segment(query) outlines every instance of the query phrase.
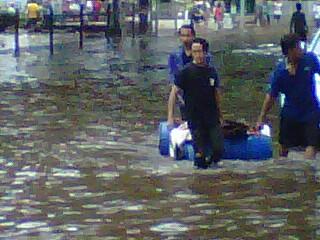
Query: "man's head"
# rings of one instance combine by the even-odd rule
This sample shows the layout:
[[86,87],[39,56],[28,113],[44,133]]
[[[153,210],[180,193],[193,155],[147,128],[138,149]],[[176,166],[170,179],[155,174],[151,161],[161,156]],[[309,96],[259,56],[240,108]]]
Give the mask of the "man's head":
[[298,61],[299,59],[303,54],[303,50],[301,49],[300,40],[299,36],[296,34],[287,34],[282,37],[281,42],[280,42],[283,55],[287,57],[289,61],[294,63]]
[[185,47],[190,48],[193,40],[194,39],[196,34],[194,28],[190,25],[184,25],[180,27],[179,32],[179,37],[181,41]]
[[297,11],[301,11],[302,9],[302,4],[298,2],[297,4],[296,2],[296,7]]
[[209,46],[208,42],[204,39],[200,38],[195,38],[192,43],[192,55],[194,62],[194,63],[199,64],[204,64],[205,62],[205,58],[206,54],[208,51]]

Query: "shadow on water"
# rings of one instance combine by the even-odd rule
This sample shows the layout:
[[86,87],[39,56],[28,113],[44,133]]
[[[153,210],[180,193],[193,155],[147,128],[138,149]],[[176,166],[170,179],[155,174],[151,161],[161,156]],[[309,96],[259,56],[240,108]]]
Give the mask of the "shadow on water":
[[[49,59],[47,49],[28,50],[18,59],[7,56],[8,69],[1,57],[0,68],[5,77],[1,78],[0,125],[0,238],[9,239],[102,239],[150,238],[175,239],[195,239],[202,235],[207,239],[319,239],[319,162],[301,160],[303,155],[294,152],[287,160],[272,159],[262,162],[223,161],[223,167],[204,171],[194,170],[190,161],[174,161],[160,157],[157,151],[157,124],[165,118],[168,93],[166,63],[168,53],[178,45],[174,38],[157,39],[145,37],[134,39],[112,39],[108,41],[92,38],[85,43],[84,52],[77,51],[77,44],[69,43],[55,49],[56,54]],[[227,117],[231,119],[245,118],[250,124],[254,121],[259,108],[257,102],[264,94],[265,79],[275,59],[241,53],[223,56],[226,64],[221,64],[217,56],[216,61],[223,70],[224,92],[223,108]],[[276,112],[272,116],[276,121]]]

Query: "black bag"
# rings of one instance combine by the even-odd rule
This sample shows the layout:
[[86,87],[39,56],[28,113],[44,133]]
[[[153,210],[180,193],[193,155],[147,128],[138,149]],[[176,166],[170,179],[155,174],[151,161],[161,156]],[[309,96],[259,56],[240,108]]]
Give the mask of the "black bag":
[[224,138],[229,139],[241,138],[246,137],[248,136],[247,132],[249,128],[246,124],[228,120],[225,120],[222,127]]

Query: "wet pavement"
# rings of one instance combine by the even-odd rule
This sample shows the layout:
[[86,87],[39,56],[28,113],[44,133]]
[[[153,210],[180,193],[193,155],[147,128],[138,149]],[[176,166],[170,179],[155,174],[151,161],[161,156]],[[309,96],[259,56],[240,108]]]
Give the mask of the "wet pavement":
[[[301,153],[291,153],[288,159],[273,159],[261,162],[223,161],[220,167],[202,171],[194,169],[190,161],[175,161],[159,156],[157,148],[157,125],[165,117],[168,92],[166,62],[168,53],[178,45],[173,37],[126,39],[122,41],[97,37],[90,37],[85,40],[83,52],[78,50],[77,39],[72,33],[56,37],[55,55],[50,57],[45,35],[26,35],[29,40],[21,52],[20,58],[14,58],[10,52],[0,52],[0,92],[0,239],[320,239],[319,161],[304,161]],[[263,96],[264,79],[277,56],[277,45],[264,45],[254,50],[234,51],[233,61],[226,56],[224,65],[216,59],[225,80],[224,110],[226,116],[236,119],[247,117],[248,122],[253,122],[260,107],[257,98]],[[252,64],[248,59],[250,54],[258,54],[251,59],[261,71],[251,75],[245,72]],[[258,52],[269,52],[274,58],[262,55]],[[243,59],[243,66],[236,65],[238,58]],[[252,104],[250,108],[243,104]],[[2,34],[0,40],[5,41]]]

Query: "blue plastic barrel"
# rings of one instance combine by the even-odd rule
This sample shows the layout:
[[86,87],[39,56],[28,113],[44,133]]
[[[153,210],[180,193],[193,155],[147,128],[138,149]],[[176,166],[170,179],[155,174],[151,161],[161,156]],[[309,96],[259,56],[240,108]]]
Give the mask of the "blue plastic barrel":
[[159,126],[159,151],[161,155],[165,156],[169,156],[169,143],[170,139],[168,126],[167,122],[161,122]]
[[[272,138],[264,135],[250,135],[247,137],[232,139],[224,139],[224,153],[221,159],[228,159],[251,160],[256,161],[260,160],[264,160],[268,159],[272,157]],[[160,139],[159,140],[159,150],[161,155],[165,156],[169,156],[169,145],[170,137],[169,135],[170,131],[168,127],[167,122],[161,122],[159,126]],[[184,149],[184,159],[189,160],[194,160],[194,151],[192,141],[187,141],[183,147]]]
[[246,138],[238,139],[224,139],[224,146],[225,150],[222,159],[230,159],[251,160],[264,160],[268,159],[272,157],[272,142],[271,138],[263,135],[250,135]]
[[184,146],[184,152],[185,158],[186,160],[190,160],[193,161],[195,156],[194,149],[191,141],[187,141]]

